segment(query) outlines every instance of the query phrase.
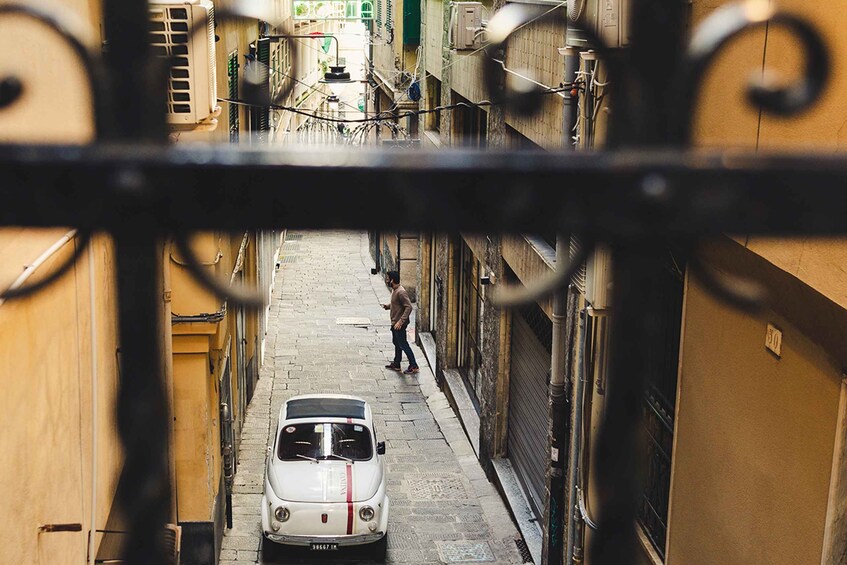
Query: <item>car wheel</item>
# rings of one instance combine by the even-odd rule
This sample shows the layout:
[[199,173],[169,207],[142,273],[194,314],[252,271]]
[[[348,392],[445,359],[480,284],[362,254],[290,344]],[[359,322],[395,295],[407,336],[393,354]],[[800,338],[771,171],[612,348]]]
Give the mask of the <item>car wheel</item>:
[[386,533],[381,539],[375,542],[371,546],[371,554],[374,559],[381,562],[385,560],[386,556],[387,548],[387,540],[388,534]]

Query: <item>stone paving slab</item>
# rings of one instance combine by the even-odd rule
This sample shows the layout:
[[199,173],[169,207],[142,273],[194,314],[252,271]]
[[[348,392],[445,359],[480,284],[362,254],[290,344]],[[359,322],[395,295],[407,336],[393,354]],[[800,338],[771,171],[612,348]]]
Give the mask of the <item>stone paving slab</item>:
[[[326,553],[287,548],[264,555],[260,527],[260,505],[267,445],[271,443],[280,407],[287,398],[308,392],[343,392],[361,396],[372,405],[377,436],[386,442],[387,489],[391,502],[387,562],[420,565],[454,563],[523,563],[514,540],[520,537],[502,501],[484,475],[458,419],[439,388],[421,350],[413,346],[421,371],[416,375],[406,375],[382,368],[394,356],[387,314],[378,304],[390,301],[381,276],[368,274],[371,265],[365,233],[337,231],[296,232],[296,261],[282,264],[278,272],[269,317],[265,363],[245,420],[233,495],[233,528],[225,531],[219,563],[226,565],[253,563],[373,563],[365,548]],[[355,318],[360,324],[338,324]]]

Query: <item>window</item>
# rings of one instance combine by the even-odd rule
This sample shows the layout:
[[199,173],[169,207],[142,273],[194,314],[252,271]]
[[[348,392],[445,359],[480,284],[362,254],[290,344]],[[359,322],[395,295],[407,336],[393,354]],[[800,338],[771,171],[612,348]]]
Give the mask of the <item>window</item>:
[[289,461],[300,460],[322,460],[333,459],[359,461],[372,459],[373,453],[370,431],[365,425],[349,423],[316,423],[312,422],[285,426],[281,431],[278,441],[278,459]]
[[[426,78],[427,84],[427,96],[426,109],[432,109],[440,106],[441,102],[441,81],[431,75],[428,74]],[[426,129],[429,130],[439,132],[440,128],[441,110],[426,114]]]
[[488,114],[481,108],[475,105],[470,101],[454,93],[454,98],[453,103],[464,103],[468,105],[457,108],[453,111],[454,129],[454,133],[458,143],[465,147],[477,149],[484,149],[487,145],[487,130]]
[[467,244],[463,242],[461,252],[459,332],[458,357],[460,371],[465,378],[471,391],[474,402],[478,404],[476,396],[480,383],[482,359],[480,351],[480,323],[482,302],[479,291],[480,265]]
[[667,265],[657,284],[661,284],[662,307],[659,318],[662,333],[661,346],[649,352],[649,370],[647,388],[642,405],[642,426],[644,431],[647,469],[638,518],[655,550],[664,558],[666,540],[673,440],[675,425],[675,405],[678,375],[679,339],[682,312],[684,263],[680,256],[669,251]]

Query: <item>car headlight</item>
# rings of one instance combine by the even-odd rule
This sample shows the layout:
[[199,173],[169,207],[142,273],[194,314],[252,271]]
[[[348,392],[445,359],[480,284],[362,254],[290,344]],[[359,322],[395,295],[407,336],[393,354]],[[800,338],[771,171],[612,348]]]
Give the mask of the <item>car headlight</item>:
[[370,521],[374,516],[374,509],[371,507],[366,505],[361,508],[359,512],[360,518],[364,521]]
[[282,506],[278,506],[274,511],[274,515],[275,519],[281,522],[284,522],[288,520],[290,516],[290,513],[288,509]]

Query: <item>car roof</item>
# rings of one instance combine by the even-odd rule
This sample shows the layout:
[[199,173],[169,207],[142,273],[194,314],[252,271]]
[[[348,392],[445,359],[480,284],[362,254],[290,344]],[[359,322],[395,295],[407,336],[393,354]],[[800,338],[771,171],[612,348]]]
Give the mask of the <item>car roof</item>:
[[349,418],[362,420],[366,419],[366,402],[362,399],[356,397],[344,395],[304,395],[289,399],[286,403],[284,409],[284,416],[286,420],[311,418]]

